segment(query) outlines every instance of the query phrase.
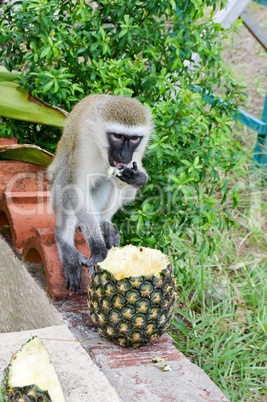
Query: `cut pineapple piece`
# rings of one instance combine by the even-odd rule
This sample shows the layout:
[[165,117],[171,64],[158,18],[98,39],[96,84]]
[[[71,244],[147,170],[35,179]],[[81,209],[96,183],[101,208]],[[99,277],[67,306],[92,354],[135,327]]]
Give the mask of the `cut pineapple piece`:
[[122,176],[122,171],[120,170],[116,167],[109,166],[107,170],[107,177],[109,178],[113,177],[117,177]]
[[106,259],[96,265],[91,285],[88,290],[88,304],[92,319],[101,334],[116,343],[125,346],[141,346],[149,343],[164,333],[170,325],[176,300],[175,283],[172,267],[167,256],[157,250],[129,245],[121,248],[113,248],[109,251]]
[[47,401],[58,402],[65,402],[64,395],[55,370],[46,348],[41,340],[35,336],[25,343],[19,351],[14,354],[8,366],[5,370],[3,385],[4,384],[3,390],[9,401],[32,401],[37,401],[43,402]]

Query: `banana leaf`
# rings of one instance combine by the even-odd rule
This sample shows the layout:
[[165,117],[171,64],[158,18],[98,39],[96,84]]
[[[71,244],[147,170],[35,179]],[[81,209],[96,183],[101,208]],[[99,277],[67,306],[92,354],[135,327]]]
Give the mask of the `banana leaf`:
[[0,82],[3,81],[11,81],[11,82],[16,80],[22,73],[18,71],[14,70],[11,72],[8,71],[5,67],[1,66],[0,67]]
[[1,147],[1,137],[0,139],[0,160],[15,160],[32,163],[40,165],[47,166],[52,162],[54,155],[48,152],[37,146],[28,144],[2,145]]
[[13,82],[8,82],[0,82],[0,116],[20,120],[36,123],[62,128],[65,120],[68,113],[60,108],[51,107],[39,99],[31,95],[29,91],[24,92],[19,86],[19,85]]

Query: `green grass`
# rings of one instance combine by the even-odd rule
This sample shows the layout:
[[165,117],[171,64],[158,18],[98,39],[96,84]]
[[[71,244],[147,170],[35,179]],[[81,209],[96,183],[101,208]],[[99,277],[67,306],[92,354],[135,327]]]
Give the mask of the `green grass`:
[[236,227],[230,231],[222,233],[218,231],[213,234],[219,246],[217,252],[200,263],[199,256],[189,243],[186,252],[186,261],[181,264],[181,271],[186,272],[187,278],[179,288],[179,305],[176,310],[174,322],[174,328],[171,334],[177,343],[177,347],[193,362],[202,368],[232,402],[239,401],[267,401],[267,395],[267,229],[267,188],[263,182],[261,170],[249,170],[251,154],[249,155],[242,175],[231,178],[234,187],[238,181],[240,189],[239,204],[232,212],[236,222]]

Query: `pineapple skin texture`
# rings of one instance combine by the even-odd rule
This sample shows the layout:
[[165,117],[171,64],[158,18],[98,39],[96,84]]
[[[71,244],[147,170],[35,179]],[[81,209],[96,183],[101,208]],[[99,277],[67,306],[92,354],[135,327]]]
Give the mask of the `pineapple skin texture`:
[[29,401],[38,402],[52,402],[52,401],[49,395],[48,391],[44,391],[39,389],[37,386],[33,385],[28,385],[30,386],[21,387],[7,388],[5,392],[5,396],[7,397],[7,401],[14,402],[31,402]]
[[112,273],[96,265],[91,285],[88,290],[88,305],[92,320],[97,327],[100,334],[107,338],[111,341],[122,346],[137,347],[147,345],[160,336],[167,330],[171,323],[174,308],[176,301],[175,281],[173,274],[173,268],[171,264],[161,270],[158,276],[152,275],[126,277],[120,280],[116,279]]

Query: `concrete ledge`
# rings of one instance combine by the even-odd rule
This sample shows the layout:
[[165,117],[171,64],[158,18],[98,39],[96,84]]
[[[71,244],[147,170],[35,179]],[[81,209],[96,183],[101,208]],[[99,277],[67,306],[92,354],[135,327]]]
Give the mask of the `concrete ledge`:
[[50,302],[45,293],[38,285],[12,251],[6,242],[0,237],[0,325],[0,332],[5,332],[22,331],[30,329],[36,329],[44,327],[62,324],[63,322],[62,318]]

